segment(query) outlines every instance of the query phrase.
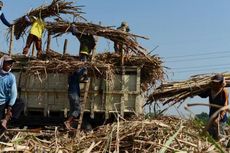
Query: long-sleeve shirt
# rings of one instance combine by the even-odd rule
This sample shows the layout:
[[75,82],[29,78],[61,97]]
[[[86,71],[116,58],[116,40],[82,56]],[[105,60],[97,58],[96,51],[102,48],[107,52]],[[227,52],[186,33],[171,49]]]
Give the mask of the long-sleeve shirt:
[[17,93],[16,80],[14,75],[10,72],[8,73],[0,73],[0,105],[7,103],[8,103],[9,106],[13,106],[15,102],[17,97]]
[[84,73],[86,69],[85,68],[81,68],[81,69],[76,70],[73,74],[69,75],[68,80],[68,85],[69,85],[68,89],[68,93],[70,94],[77,93],[79,97],[80,95],[80,79],[81,77]]
[[74,36],[76,36],[80,43],[80,52],[78,53],[89,55],[94,48],[96,44],[96,41],[93,35],[89,34],[87,34],[81,33],[76,30],[76,28],[71,28],[72,31],[71,31]]
[[8,26],[9,28],[11,25],[6,19],[3,12],[1,10],[0,12],[0,18],[4,25]]

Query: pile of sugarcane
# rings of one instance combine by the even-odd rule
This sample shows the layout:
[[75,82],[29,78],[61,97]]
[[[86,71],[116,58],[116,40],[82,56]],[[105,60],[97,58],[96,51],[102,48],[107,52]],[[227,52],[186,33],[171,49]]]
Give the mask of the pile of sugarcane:
[[[76,56],[64,55],[57,53],[53,51],[48,51],[45,58],[41,60],[37,59],[31,59],[24,57],[26,56],[14,55],[13,57],[17,62],[14,67],[16,69],[24,69],[27,73],[32,74],[38,74],[42,75],[50,72],[55,73],[70,73],[74,72],[77,68],[88,67],[89,75],[93,77],[102,77],[108,80],[113,80],[114,76],[114,73],[120,73],[116,71],[116,67],[120,67],[121,65],[120,55],[118,54],[106,52],[106,53],[97,54],[94,58],[94,60],[90,62],[81,62]],[[124,66],[134,66],[140,68],[141,72],[141,84],[143,91],[147,90],[146,86],[154,85],[158,81],[162,81],[164,78],[164,68],[161,59],[157,56],[149,56],[148,59],[143,56],[129,55],[131,56],[125,56]]]
[[224,151],[224,147],[217,143],[209,141],[208,137],[201,134],[201,127],[197,124],[191,124],[195,121],[181,119],[172,117],[160,117],[160,118],[148,120],[139,119],[135,119],[128,121],[119,121],[110,125],[106,125],[102,126],[90,133],[79,132],[60,132],[57,127],[53,130],[24,130],[11,129],[0,135],[0,150],[3,152],[14,152],[18,151],[29,152],[86,152],[147,152],[167,152],[171,153],[178,152],[195,152],[199,153],[208,152],[219,152]]
[[59,36],[67,32],[71,32],[71,26],[75,26],[78,32],[81,33],[90,34],[96,36],[105,37],[103,38],[109,39],[114,42],[116,42],[125,45],[126,49],[127,50],[143,56],[146,56],[146,51],[143,47],[138,44],[137,39],[138,38],[149,39],[145,37],[133,34],[126,32],[124,32],[120,30],[114,29],[110,27],[103,26],[91,23],[77,22],[69,23],[71,22],[63,21],[60,21],[56,22],[47,22],[47,26],[46,27],[50,34],[54,35]]
[[[163,104],[167,104],[170,103],[171,105],[175,104],[179,102],[183,102],[185,99],[198,95],[207,90],[211,88],[211,81],[212,77],[216,74],[206,74],[204,75],[199,75],[193,76],[188,80],[183,81],[179,82],[173,82],[161,85],[153,91],[153,93],[149,95],[148,99],[145,105],[150,104],[154,102],[159,101],[163,102]],[[226,87],[227,86],[229,86],[230,75],[229,73],[225,73],[223,74],[227,83]]]
[[43,5],[35,9],[30,10],[27,14],[19,18],[14,21],[14,28],[15,26],[14,34],[17,40],[18,39],[19,39],[24,32],[25,32],[27,27],[29,26],[28,22],[26,22],[25,17],[26,15],[39,17],[44,18],[50,17],[52,16],[59,17],[60,14],[67,14],[72,15],[76,17],[83,18],[81,15],[81,13],[83,13],[80,6],[73,6],[73,3],[75,2],[68,2],[64,0],[53,0],[51,4],[49,5]]

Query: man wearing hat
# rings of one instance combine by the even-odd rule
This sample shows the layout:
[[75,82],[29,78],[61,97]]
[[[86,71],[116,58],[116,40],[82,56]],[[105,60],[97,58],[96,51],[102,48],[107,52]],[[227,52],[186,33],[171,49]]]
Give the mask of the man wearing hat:
[[[222,74],[218,74],[214,76],[211,81],[211,88],[199,95],[200,97],[204,98],[209,97],[209,103],[211,104],[218,105],[222,107],[227,106],[228,104],[228,93],[227,88],[225,88],[226,83],[225,80],[224,76]],[[224,133],[224,124],[226,123],[227,119],[227,113],[226,111],[222,111],[216,116],[218,117],[214,118],[212,123],[208,130],[209,134],[215,139],[217,140],[219,139],[221,134],[223,135]],[[209,118],[211,118],[212,115],[220,109],[216,107],[210,106],[209,114]]]
[[37,51],[37,58],[41,58],[43,53],[42,52],[42,36],[45,29],[45,23],[42,17],[41,16],[37,17],[33,16],[29,17],[30,16],[25,16],[25,19],[30,25],[31,23],[31,27],[30,32],[27,38],[26,45],[23,50],[23,54],[26,56],[28,56],[29,52],[29,49],[32,44],[33,43],[34,43]]
[[[3,55],[0,59],[0,116],[1,124],[2,128],[7,129],[7,125],[8,121],[12,118],[17,119],[20,115],[24,107],[24,103],[19,99],[17,99],[17,91],[16,80],[14,74],[10,72],[13,64],[16,61],[11,58],[11,57],[7,55]],[[5,114],[5,109],[7,110]]]

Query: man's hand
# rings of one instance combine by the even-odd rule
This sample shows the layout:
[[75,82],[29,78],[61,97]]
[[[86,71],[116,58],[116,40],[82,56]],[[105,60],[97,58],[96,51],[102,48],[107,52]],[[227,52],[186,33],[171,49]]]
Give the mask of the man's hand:
[[12,108],[13,107],[9,106],[7,108],[7,113],[9,113],[10,112],[11,114]]
[[10,119],[11,119],[12,115],[12,107],[10,106],[7,107],[7,113],[6,111],[5,117],[2,121],[1,119],[1,126],[5,129],[7,129],[7,124]]
[[3,130],[7,130],[7,121],[8,120],[5,119],[1,120],[1,126],[5,129]]

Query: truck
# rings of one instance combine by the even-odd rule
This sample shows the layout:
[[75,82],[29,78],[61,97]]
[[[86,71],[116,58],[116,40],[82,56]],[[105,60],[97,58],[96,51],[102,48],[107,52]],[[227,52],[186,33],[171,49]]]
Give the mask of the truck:
[[[92,123],[101,124],[110,120],[114,115],[118,114],[124,117],[134,115],[139,115],[143,113],[143,108],[144,98],[141,91],[141,68],[137,66],[117,66],[115,72],[114,79],[110,80],[105,78],[91,77],[90,81],[90,85],[86,102],[84,105],[84,116],[90,119]],[[16,67],[11,71],[15,74],[17,83],[18,91],[18,95],[25,103],[25,107],[23,115],[23,121],[28,123],[28,120],[33,121],[33,123],[41,124],[50,123],[54,120],[62,122],[68,115],[69,107],[69,103],[67,94],[68,88],[68,73],[59,73],[47,72],[47,74],[40,76],[37,74],[30,75],[24,70],[20,67]],[[80,83],[81,91],[81,100],[84,93],[84,89],[85,83]]]

